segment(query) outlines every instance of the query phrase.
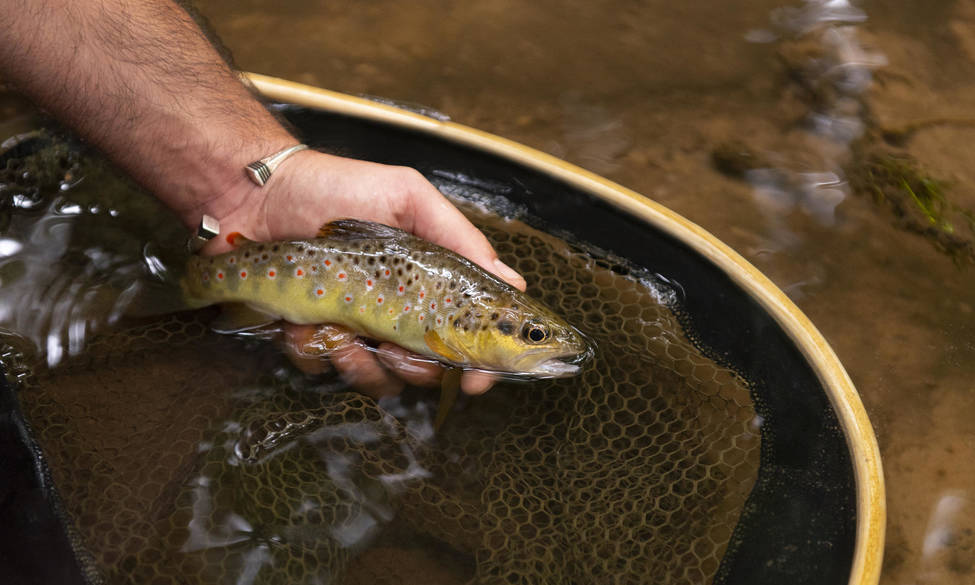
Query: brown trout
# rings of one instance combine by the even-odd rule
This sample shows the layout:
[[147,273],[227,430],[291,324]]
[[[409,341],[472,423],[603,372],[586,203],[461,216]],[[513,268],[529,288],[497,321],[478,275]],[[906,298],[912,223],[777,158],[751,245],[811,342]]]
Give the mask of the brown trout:
[[340,220],[325,225],[315,239],[281,242],[254,242],[240,238],[241,244],[235,251],[212,257],[191,256],[182,286],[186,302],[193,308],[222,303],[242,303],[265,316],[268,322],[281,319],[295,324],[339,324],[367,338],[393,342],[407,349],[451,365],[537,377],[560,377],[574,374],[592,350],[583,336],[549,309],[455,253],[398,229],[381,224],[356,220]]

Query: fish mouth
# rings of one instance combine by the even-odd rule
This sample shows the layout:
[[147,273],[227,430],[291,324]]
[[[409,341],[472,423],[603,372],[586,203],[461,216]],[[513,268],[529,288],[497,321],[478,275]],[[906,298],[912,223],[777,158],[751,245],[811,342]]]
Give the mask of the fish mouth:
[[581,365],[565,361],[559,358],[552,358],[542,362],[536,366],[532,373],[537,377],[552,378],[568,377],[576,374],[581,370]]
[[551,357],[541,361],[531,368],[531,376],[539,378],[556,378],[567,377],[575,375],[580,371],[582,367],[592,356],[593,352],[592,347],[587,345],[582,351],[574,351]]

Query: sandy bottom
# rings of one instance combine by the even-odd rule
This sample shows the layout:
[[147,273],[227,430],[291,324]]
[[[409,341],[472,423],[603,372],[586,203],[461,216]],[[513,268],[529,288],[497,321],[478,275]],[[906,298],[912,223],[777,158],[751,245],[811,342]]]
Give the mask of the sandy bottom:
[[[899,4],[868,2],[861,6],[870,18],[851,29],[861,53],[843,53],[815,33],[788,40],[769,20],[787,0],[737,2],[603,1],[590,2],[486,0],[458,3],[435,0],[369,2],[282,0],[273,7],[255,0],[200,0],[200,8],[233,54],[239,67],[354,94],[371,94],[432,107],[458,121],[550,152],[639,191],[696,222],[736,249],[787,292],[829,339],[859,389],[879,438],[887,478],[889,524],[882,584],[970,584],[975,578],[975,329],[975,269],[955,262],[925,238],[909,231],[884,207],[842,190],[796,188],[796,178],[809,173],[837,173],[850,159],[846,145],[809,131],[812,112],[847,113],[875,133],[929,120],[943,120],[915,131],[897,152],[914,156],[921,168],[947,184],[948,199],[961,208],[975,211],[975,127],[975,2],[965,0]],[[792,178],[762,188],[716,171],[710,153],[730,141],[741,142]],[[359,562],[358,583],[410,582],[408,575],[423,574],[425,582],[452,582],[428,559],[390,550]],[[878,54],[887,59],[864,92],[843,90],[839,73],[876,61]],[[831,51],[847,60],[826,72],[809,71],[809,60]],[[18,104],[0,100],[0,115],[13,115]],[[958,237],[972,237],[959,224]]]

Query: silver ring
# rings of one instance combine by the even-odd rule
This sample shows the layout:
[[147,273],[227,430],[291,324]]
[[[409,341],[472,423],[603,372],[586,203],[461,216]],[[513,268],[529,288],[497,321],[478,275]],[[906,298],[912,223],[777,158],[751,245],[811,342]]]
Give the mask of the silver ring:
[[187,241],[187,248],[190,253],[196,253],[210,240],[219,235],[220,230],[219,221],[211,216],[204,214],[198,227],[195,233],[190,236]]
[[250,179],[259,186],[263,186],[281,163],[294,154],[309,147],[304,144],[298,144],[251,163],[246,166],[244,170]]

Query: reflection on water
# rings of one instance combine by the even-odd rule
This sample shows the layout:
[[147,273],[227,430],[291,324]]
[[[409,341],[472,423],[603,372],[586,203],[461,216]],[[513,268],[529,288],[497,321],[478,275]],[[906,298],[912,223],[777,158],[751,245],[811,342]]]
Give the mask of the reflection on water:
[[950,578],[951,573],[971,572],[975,567],[970,556],[975,550],[975,534],[970,528],[966,528],[960,520],[969,513],[970,499],[965,490],[952,490],[939,495],[935,505],[929,517],[927,530],[922,547],[922,569],[919,577],[927,582],[936,583]]
[[[396,551],[447,559],[438,566],[458,582],[554,582],[639,579],[652,574],[664,581],[707,582],[717,573],[757,475],[761,430],[746,383],[702,354],[689,342],[672,311],[677,294],[669,284],[618,259],[486,212],[490,208],[512,210],[466,175],[442,171],[434,178],[445,193],[478,204],[470,212],[504,259],[531,282],[530,292],[594,338],[598,353],[579,377],[518,384],[507,381],[453,413],[435,434],[432,423],[436,394],[414,389],[378,402],[354,392],[335,377],[299,374],[273,346],[254,338],[221,336],[207,329],[208,312],[130,319],[106,328],[129,303],[126,290],[152,286],[166,249],[148,261],[139,226],[157,221],[135,191],[105,201],[116,213],[82,213],[87,198],[80,185],[99,183],[99,191],[123,192],[128,188],[82,156],[74,172],[79,188],[37,188],[34,207],[8,209],[12,258],[37,263],[34,247],[47,246],[45,268],[70,273],[70,287],[31,271],[12,281],[35,304],[26,337],[58,338],[77,319],[86,333],[91,309],[101,325],[78,350],[17,359],[34,371],[22,377],[19,397],[44,450],[82,548],[110,583],[336,583]],[[22,168],[33,168],[57,142],[21,158]],[[105,304],[89,301],[104,289]]]
[[[779,54],[800,98],[807,108],[802,124],[807,131],[794,136],[795,148],[801,154],[798,160],[784,160],[772,168],[749,168],[742,177],[753,185],[756,202],[769,219],[771,241],[784,248],[795,246],[799,237],[788,228],[782,218],[799,210],[826,226],[834,226],[836,208],[843,202],[849,191],[841,169],[850,159],[850,144],[864,134],[868,113],[861,97],[870,87],[874,70],[887,64],[882,54],[865,49],[858,37],[858,24],[868,20],[865,13],[845,0],[807,0],[803,7],[787,7],[774,10],[771,19],[777,31],[761,37],[762,43],[781,38]],[[806,166],[801,170],[786,170],[796,164]]]
[[138,216],[139,210],[155,210],[165,217],[154,201],[119,179],[109,179],[103,163],[80,161],[75,149],[45,133],[31,133],[8,139],[0,151],[0,196],[4,197],[0,215],[4,229],[0,249],[0,325],[27,344],[51,366],[82,352],[87,338],[99,328],[116,323],[128,311],[166,312],[166,302],[154,309],[146,305],[137,308],[133,303],[167,279],[163,260],[156,256],[154,237],[172,242],[178,229],[173,221],[155,226]]

